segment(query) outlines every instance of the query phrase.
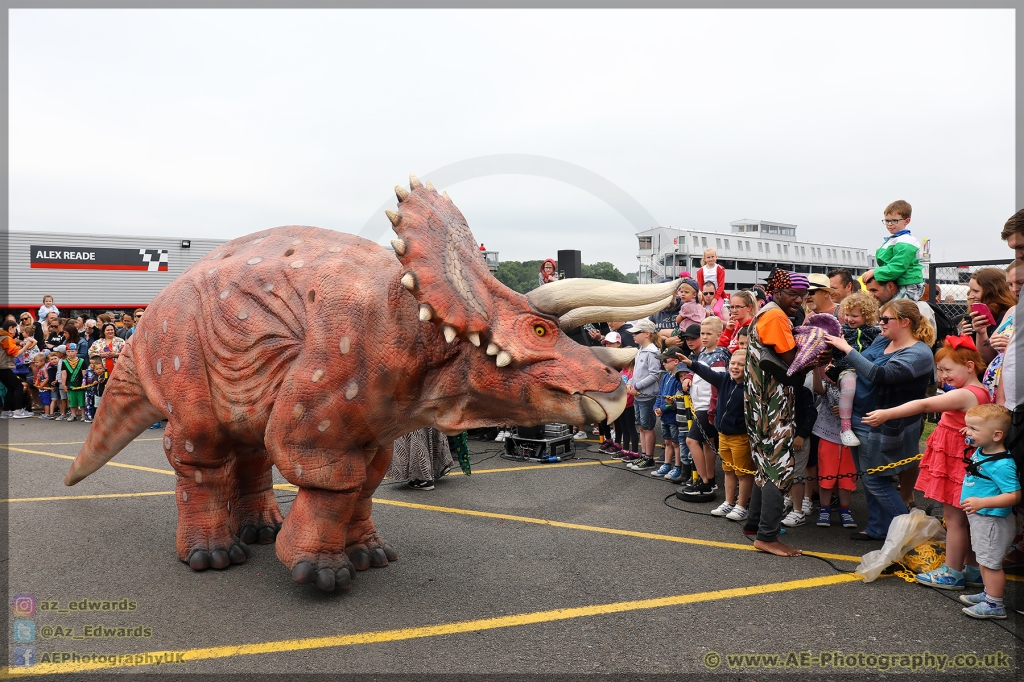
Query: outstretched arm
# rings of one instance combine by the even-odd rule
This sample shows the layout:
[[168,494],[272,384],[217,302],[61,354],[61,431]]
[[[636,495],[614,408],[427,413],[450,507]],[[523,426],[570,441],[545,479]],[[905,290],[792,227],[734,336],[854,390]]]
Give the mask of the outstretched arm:
[[911,401],[893,408],[875,410],[866,414],[861,422],[870,426],[876,426],[889,420],[907,417],[923,413],[954,411],[965,412],[978,404],[976,396],[969,389],[958,389],[938,396]]

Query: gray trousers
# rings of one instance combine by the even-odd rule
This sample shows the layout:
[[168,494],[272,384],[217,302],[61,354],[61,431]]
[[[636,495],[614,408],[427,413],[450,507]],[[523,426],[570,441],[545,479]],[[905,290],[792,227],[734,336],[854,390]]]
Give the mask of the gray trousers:
[[765,542],[776,542],[781,528],[781,522],[784,516],[784,494],[770,481],[766,481],[763,487],[754,485],[748,510],[748,514],[744,527],[744,531],[752,532],[756,530],[756,539]]

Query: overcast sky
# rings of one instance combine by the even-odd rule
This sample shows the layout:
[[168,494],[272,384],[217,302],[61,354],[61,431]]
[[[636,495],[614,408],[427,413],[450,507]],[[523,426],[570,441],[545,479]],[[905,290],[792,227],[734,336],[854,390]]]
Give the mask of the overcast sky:
[[[880,221],[885,204],[902,197],[915,206],[911,228],[919,238],[932,237],[934,260],[1008,256],[997,234],[1016,208],[1014,201],[1014,11],[1008,10],[11,10],[10,15],[10,228],[24,230],[232,238],[279,224],[307,224],[356,233],[376,214],[380,243],[393,236],[380,209],[411,171],[419,175],[490,154],[531,154],[578,166],[616,185],[664,226],[726,230],[730,221],[751,217],[798,224],[797,238],[875,248],[885,234]],[[624,271],[637,270],[635,226],[601,198],[569,183],[545,177],[501,174],[466,179],[446,187],[477,238],[508,261],[552,257],[558,249],[579,248],[584,262],[611,261]]]

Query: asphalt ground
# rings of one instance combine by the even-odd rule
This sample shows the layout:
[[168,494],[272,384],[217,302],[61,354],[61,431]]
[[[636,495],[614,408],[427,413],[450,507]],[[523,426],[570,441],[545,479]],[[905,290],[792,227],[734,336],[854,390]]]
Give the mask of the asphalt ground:
[[[507,461],[498,456],[501,444],[470,440],[475,473],[448,475],[428,493],[385,481],[375,496],[374,523],[400,555],[390,566],[362,571],[348,592],[325,593],[293,583],[270,546],[255,545],[246,564],[196,574],[175,557],[174,475],[161,449],[162,431],[147,431],[108,464],[73,489],[61,482],[89,427],[30,419],[6,421],[8,459],[9,595],[33,595],[35,613],[8,617],[34,622],[34,643],[14,642],[13,623],[8,646],[34,646],[35,666],[7,668],[5,675],[73,676],[96,669],[105,675],[139,673],[292,678],[303,675],[435,675],[449,680],[459,675],[661,675],[763,680],[802,674],[805,679],[857,679],[880,676],[885,654],[895,655],[886,671],[936,680],[941,656],[950,656],[941,679],[1017,679],[1023,617],[1015,613],[1001,624],[967,618],[950,595],[887,575],[867,585],[851,573],[862,554],[881,544],[850,541],[848,529],[807,525],[788,531],[783,540],[822,557],[779,558],[755,551],[736,523],[704,515],[716,505],[664,501],[677,487],[581,448],[579,460],[543,465]],[[82,599],[136,602],[133,612],[69,611],[69,604]],[[152,629],[139,636],[74,639],[87,625]],[[111,666],[69,655],[133,654]],[[731,659],[731,654],[782,654],[781,662]],[[1020,602],[1024,578],[1012,576],[1007,599]],[[277,492],[285,514],[293,492],[284,484]],[[856,494],[853,514],[866,519],[862,495]],[[958,660],[973,669],[949,669]],[[175,662],[153,664],[161,654]]]

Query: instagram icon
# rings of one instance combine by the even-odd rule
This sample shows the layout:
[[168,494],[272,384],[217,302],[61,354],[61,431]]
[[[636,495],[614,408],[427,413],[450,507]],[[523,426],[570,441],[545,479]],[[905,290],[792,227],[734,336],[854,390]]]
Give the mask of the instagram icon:
[[12,608],[14,616],[22,617],[33,616],[35,612],[35,600],[34,595],[15,595],[12,599]]

